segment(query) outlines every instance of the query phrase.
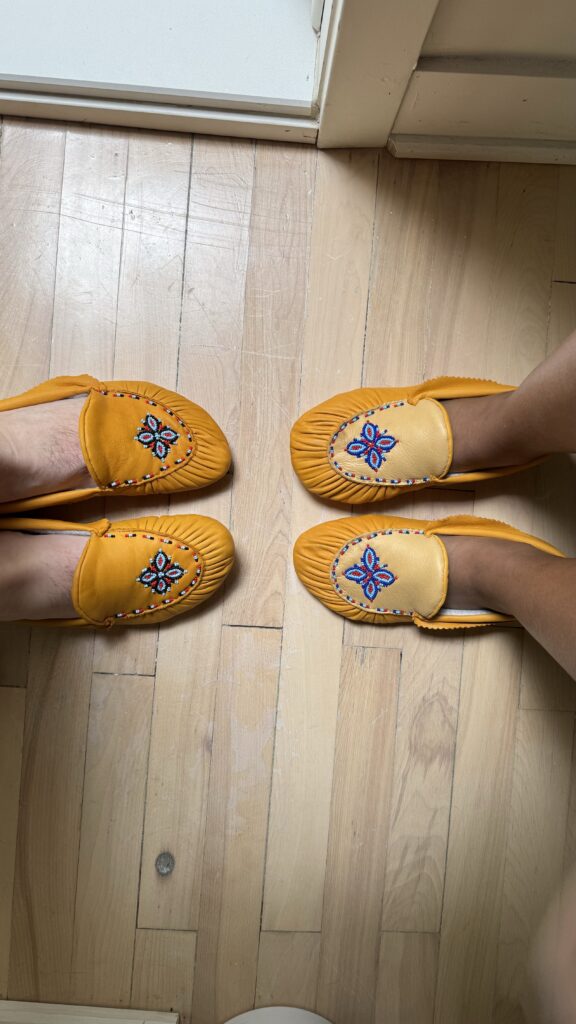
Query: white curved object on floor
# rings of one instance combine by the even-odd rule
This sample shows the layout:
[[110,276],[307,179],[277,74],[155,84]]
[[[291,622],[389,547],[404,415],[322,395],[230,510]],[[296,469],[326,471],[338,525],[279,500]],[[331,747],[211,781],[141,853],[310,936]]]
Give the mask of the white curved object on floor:
[[301,1009],[279,1006],[265,1007],[249,1011],[231,1019],[227,1024],[331,1024],[326,1019],[312,1012]]

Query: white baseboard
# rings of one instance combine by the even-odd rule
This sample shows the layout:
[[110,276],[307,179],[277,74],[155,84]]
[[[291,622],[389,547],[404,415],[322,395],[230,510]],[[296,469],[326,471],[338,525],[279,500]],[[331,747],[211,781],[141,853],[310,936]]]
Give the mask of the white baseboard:
[[11,90],[0,90],[0,113],[13,116],[81,122],[148,129],[284,141],[315,144],[318,132],[318,122],[312,117],[282,116],[270,113],[254,113],[243,111],[224,111],[161,103],[129,101]]
[[546,164],[576,164],[576,143],[560,140],[504,139],[401,134],[395,133],[389,136],[387,147],[393,156],[403,158],[468,160],[507,162],[522,162]]

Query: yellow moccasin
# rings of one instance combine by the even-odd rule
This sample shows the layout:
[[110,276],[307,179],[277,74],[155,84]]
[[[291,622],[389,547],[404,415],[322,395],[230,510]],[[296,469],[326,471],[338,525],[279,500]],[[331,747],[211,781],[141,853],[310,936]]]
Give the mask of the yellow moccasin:
[[228,530],[216,520],[200,515],[174,515],[110,522],[106,519],[86,524],[23,518],[5,518],[0,520],[0,530],[32,534],[67,533],[86,536],[87,542],[74,573],[71,597],[78,617],[71,619],[53,619],[36,624],[73,627],[109,628],[160,623],[188,611],[208,599],[222,584],[231,570],[234,559],[234,543]]
[[86,394],[79,421],[80,442],[85,462],[97,487],[59,491],[0,504],[0,513],[5,514],[90,498],[96,495],[148,495],[200,488],[217,481],[228,471],[231,459],[228,443],[220,428],[206,411],[186,398],[156,385],[139,381],[121,381],[101,382],[88,375],[75,377],[59,377],[51,379],[20,395],[0,401],[0,412],[57,401]]
[[466,483],[517,472],[526,466],[507,467],[466,472],[451,472],[453,445],[449,418],[442,403],[443,399],[480,396],[515,391],[514,387],[478,379],[440,377],[409,388],[362,388],[337,395],[306,412],[294,424],[291,434],[292,466],[306,489],[331,500],[354,504],[367,503],[397,496],[409,490]]
[[294,562],[297,574],[308,590],[331,610],[350,619],[384,625],[412,622],[423,629],[450,629],[485,626],[498,623],[516,625],[514,618],[487,609],[461,610],[445,608],[448,580],[448,556],[441,536],[454,535],[485,536],[526,543],[552,555],[564,557],[561,552],[546,542],[498,521],[463,515],[428,521],[381,515],[365,515],[343,518],[318,525],[299,536],[294,547]]

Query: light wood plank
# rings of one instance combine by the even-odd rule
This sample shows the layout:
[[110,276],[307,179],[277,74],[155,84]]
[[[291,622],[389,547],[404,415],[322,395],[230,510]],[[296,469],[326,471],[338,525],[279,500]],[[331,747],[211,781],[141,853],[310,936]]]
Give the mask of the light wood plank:
[[1,362],[3,367],[2,396],[6,397],[24,390],[49,376],[50,348],[54,285],[66,131],[62,126],[30,124],[30,122],[5,119],[2,130],[2,146],[0,162],[0,231],[2,239],[2,272],[0,283]]
[[111,130],[71,126],[67,131],[55,286],[50,375],[88,373],[105,380],[112,378],[126,172],[128,136]]
[[[423,378],[429,333],[430,279],[436,255],[437,208],[438,202],[438,164],[431,161],[397,161],[384,152],[379,157],[378,190],[376,200],[373,255],[370,276],[370,290],[363,369],[363,385],[370,387],[395,386],[417,382]],[[409,275],[404,272],[408,264],[411,269]],[[353,385],[343,383],[342,390]]]
[[84,787],[71,971],[70,996],[76,1002],[100,1002],[129,1006],[137,908],[138,878],[143,822],[145,786],[153,684],[149,678],[94,675],[89,720]]
[[[128,133],[129,145],[123,216],[122,246],[117,311],[113,373],[114,379],[151,381],[172,390],[176,389],[181,304],[191,150],[191,141],[183,137]],[[121,637],[98,637],[95,650],[95,670],[103,672],[154,674],[156,661],[157,629],[136,632],[128,631]],[[141,514],[142,500],[120,499],[109,499],[107,512],[113,517],[127,517]],[[167,498],[161,497],[152,502],[147,502],[147,512],[161,514],[167,511]]]
[[256,146],[256,157],[240,380],[240,414],[236,434],[243,462],[237,466],[232,507],[232,527],[239,540],[239,559],[251,565],[251,572],[243,574],[228,599],[223,621],[232,625],[282,626],[284,611],[284,590],[289,551],[289,514],[293,481],[287,437],[296,413],[306,297],[306,282],[316,153],[307,149],[290,150],[261,142]]
[[576,282],[576,169],[572,167],[560,167],[558,171],[558,197],[555,246],[555,258],[553,276],[555,281]]
[[[220,595],[195,614],[194,621],[182,621],[160,633],[140,892],[139,923],[141,927],[197,929],[206,807],[223,605]],[[178,386],[181,392],[202,403],[228,433],[234,446],[239,400],[239,353],[241,349],[254,157],[254,145],[249,142],[195,139],[191,181]],[[231,479],[220,485],[170,500],[172,511],[201,512],[230,524]],[[169,848],[177,861],[172,875],[161,879],[153,867],[157,854]]]
[[495,379],[508,383],[519,383],[545,357],[548,315],[554,254],[554,218],[557,195],[558,168],[534,165],[500,165],[498,172],[499,183],[496,216],[495,250],[493,254],[493,278],[488,329],[488,348],[485,354],[487,371]]
[[382,850],[385,844],[389,821],[400,652],[374,649],[348,648],[343,656],[335,754],[330,833],[326,871],[317,1003],[318,1012],[332,1020],[363,1023],[374,1019],[382,894],[384,889],[384,860]]
[[[287,573],[283,648],[263,916],[265,930],[320,930],[329,821],[343,621],[327,612],[301,585],[291,566]],[[303,346],[300,403],[301,412],[341,389],[360,385],[363,338],[367,303],[377,165],[377,153],[359,150],[352,153],[318,154],[318,161],[309,278],[309,296]],[[335,517],[343,509],[319,503],[295,481],[290,530],[291,540],[315,523]]]
[[426,377],[438,372],[495,379],[507,383],[518,383],[544,358],[553,256],[553,228],[556,197],[557,167],[475,164],[467,165],[440,163],[437,244],[430,287],[431,334],[427,357]]
[[[567,816],[566,833],[564,860],[564,874],[566,875],[571,872],[576,866],[576,744],[573,743],[572,754],[572,762],[570,786],[570,797]],[[574,739],[576,739],[576,721],[575,728]]]
[[73,948],[73,930],[86,740],[91,681],[93,638],[89,635],[67,635],[54,631],[36,630],[33,635],[26,711],[11,953],[8,991],[11,998],[36,999],[54,1001],[70,998],[70,966]]
[[196,945],[196,932],[186,932],[137,929],[136,934],[131,1002],[134,1007],[142,1007],[148,1010],[169,1010],[178,1013],[180,1024],[189,1024],[192,999]]
[[495,1024],[523,1023],[525,1019],[523,1009],[528,992],[527,961],[531,944],[543,914],[558,884],[563,870],[566,822],[569,799],[574,722],[572,714],[565,712],[523,711],[518,714],[516,737],[514,773],[509,819],[507,852],[502,899],[502,916],[498,948],[498,962],[493,1020]]
[[123,237],[114,372],[118,379],[148,379],[168,387],[174,387],[176,380],[181,296],[191,152],[191,140],[178,136],[135,133],[130,136],[124,210]]
[[26,694],[21,689],[0,687],[0,819],[2,826],[0,837],[0,999],[7,998],[9,961],[16,849],[25,707]]
[[319,933],[301,932],[262,932],[260,938],[256,996],[255,1006],[292,1006],[313,1011],[315,1008],[318,977],[320,945],[321,937]]
[[[107,129],[72,127],[67,132],[55,288],[50,371],[51,375],[90,373],[101,379],[108,380],[113,377],[117,308],[129,136]],[[146,640],[137,650],[133,641],[125,634],[112,637],[97,636],[95,643],[95,666],[98,671],[136,671],[150,669]],[[123,660],[122,653],[128,646],[135,657]]]
[[[576,553],[571,511],[576,501],[576,455],[559,455],[546,460],[537,470],[535,475],[536,485],[531,527],[533,533],[546,539],[571,557]],[[522,665],[521,706],[527,709],[576,710],[576,683],[533,638],[525,633]],[[551,354],[573,330],[576,323],[576,285],[553,283],[552,287],[547,354]]]
[[442,638],[438,644],[414,628],[414,635],[407,639],[403,649],[394,763],[394,776],[391,819],[387,850],[382,926],[386,930],[437,932],[440,928],[453,770],[462,650],[462,640]]
[[227,628],[223,633],[207,820],[193,1005],[193,1020],[199,1024],[211,1024],[215,1020],[226,1020],[254,1006],[256,983],[265,849],[270,789],[280,647],[280,633],[275,630]]
[[381,937],[375,1019],[376,1024],[434,1024],[434,1001],[438,953],[438,936],[433,934],[403,933],[384,932]]
[[425,378],[440,373],[468,376],[491,376],[493,372],[490,364],[494,343],[488,331],[488,318],[492,308],[493,272],[492,262],[497,248],[496,241],[499,176],[498,166],[489,164],[454,164],[440,162],[438,173],[438,199],[433,266],[429,281],[428,317],[430,326],[426,352]]
[[30,627],[14,623],[0,623],[0,686],[5,687],[25,687],[27,682],[30,640]]
[[511,632],[465,639],[454,781],[440,947],[435,1019],[446,1023],[466,1020],[468,1024],[483,1024],[491,1018],[496,969],[506,845],[507,819],[510,804],[515,726],[519,687],[520,633]]
[[[3,370],[0,395],[6,397],[29,388],[49,376],[51,330],[53,310],[53,297],[66,132],[63,127],[51,125],[33,125],[25,121],[5,119],[3,124],[0,157],[0,236],[2,240],[0,287],[0,359]],[[25,685],[28,662],[29,628],[0,625],[0,678],[3,685]]]

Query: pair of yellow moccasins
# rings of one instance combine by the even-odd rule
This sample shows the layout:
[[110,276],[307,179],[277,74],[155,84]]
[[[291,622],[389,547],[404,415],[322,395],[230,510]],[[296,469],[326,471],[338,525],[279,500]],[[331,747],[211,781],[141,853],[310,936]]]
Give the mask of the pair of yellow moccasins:
[[[225,436],[207,412],[182,396],[145,382],[102,382],[87,376],[55,378],[19,396],[0,402],[0,412],[85,395],[79,426],[81,449],[95,486],[89,489],[62,491],[0,505],[0,529],[31,533],[68,532],[86,534],[88,540],[74,576],[72,599],[78,618],[51,620],[59,625],[103,628],[161,622],[205,601],[223,582],[233,565],[234,545],[228,530],[215,520],[200,515],[148,516],[133,520],[84,524],[12,517],[17,513],[100,495],[147,495],[195,489],[215,482],[228,472],[231,456]],[[444,377],[410,388],[360,389],[339,395],[305,413],[291,429],[292,466],[305,487],[324,498],[354,504],[373,502],[425,487],[477,481],[517,471],[520,467],[452,474],[452,433],[442,399],[492,394],[515,389],[487,381]],[[449,563],[441,536],[461,534],[496,537],[526,543],[559,557],[563,554],[543,541],[495,521],[464,515],[436,521],[408,520],[381,514],[338,519],[315,527],[300,536],[293,551],[296,570],[304,585],[331,610],[353,619],[385,624],[412,621],[423,628],[446,629],[514,621],[488,610],[462,611],[445,609]]]

